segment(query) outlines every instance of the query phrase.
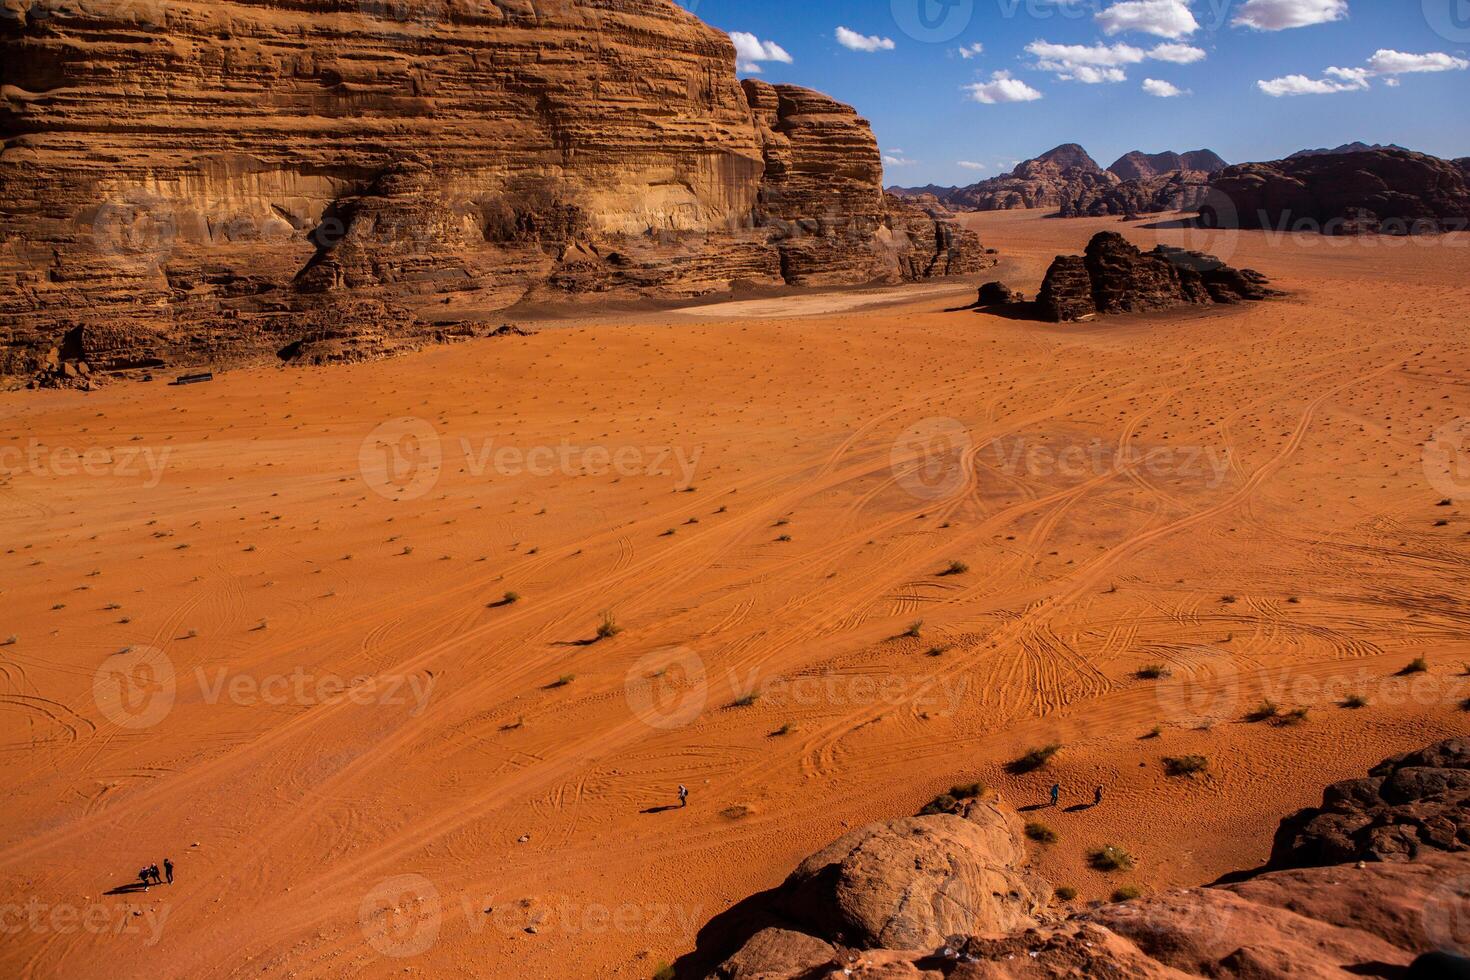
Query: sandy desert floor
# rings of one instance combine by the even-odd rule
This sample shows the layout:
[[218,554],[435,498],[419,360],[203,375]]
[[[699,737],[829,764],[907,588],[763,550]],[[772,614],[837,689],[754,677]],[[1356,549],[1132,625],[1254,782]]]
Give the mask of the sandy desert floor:
[[[1415,243],[1185,231],[1007,212],[966,218],[1004,256],[1007,281],[1033,294],[1049,259],[1104,229],[1211,250],[1269,274],[1290,296],[1254,306],[1055,327],[961,309],[930,292],[898,306],[782,318],[675,314],[432,349],[396,360],[328,369],[239,370],[196,388],[143,385],[0,396],[0,747],[0,975],[18,977],[646,977],[695,948],[698,928],[852,826],[913,812],[953,783],[981,780],[1024,807],[1059,780],[1063,805],[1037,814],[1059,837],[1034,853],[1039,871],[1097,901],[1119,886],[1195,885],[1263,860],[1278,819],[1386,755],[1466,730],[1470,651],[1470,470],[1445,464],[1470,415],[1470,235]],[[178,865],[175,885],[108,895],[166,855]],[[1131,874],[1088,870],[1086,851],[1110,842],[1137,856]],[[1296,726],[1245,720],[1262,698],[1310,713]],[[1064,746],[1045,770],[1011,775],[1005,763],[1050,742]],[[1205,775],[1168,777],[1162,758],[1205,755]],[[621,630],[597,640],[605,611]]]

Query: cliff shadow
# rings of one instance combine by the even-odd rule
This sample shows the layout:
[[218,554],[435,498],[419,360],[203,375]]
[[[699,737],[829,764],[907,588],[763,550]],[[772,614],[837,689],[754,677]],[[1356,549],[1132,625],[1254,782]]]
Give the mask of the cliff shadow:
[[698,980],[712,974],[718,965],[740,950],[750,938],[766,928],[776,927],[805,932],[776,911],[777,898],[782,893],[782,885],[750,896],[709,919],[695,936],[695,949],[674,961],[674,976],[680,980]]

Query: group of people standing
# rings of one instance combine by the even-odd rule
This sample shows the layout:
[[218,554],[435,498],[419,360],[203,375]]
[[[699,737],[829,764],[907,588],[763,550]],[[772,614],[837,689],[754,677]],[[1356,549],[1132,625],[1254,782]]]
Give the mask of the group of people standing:
[[166,881],[170,886],[174,879],[174,866],[170,859],[165,858],[163,862],[163,869],[161,874],[159,865],[153,864],[139,870],[138,878],[146,892],[151,884],[162,884]]

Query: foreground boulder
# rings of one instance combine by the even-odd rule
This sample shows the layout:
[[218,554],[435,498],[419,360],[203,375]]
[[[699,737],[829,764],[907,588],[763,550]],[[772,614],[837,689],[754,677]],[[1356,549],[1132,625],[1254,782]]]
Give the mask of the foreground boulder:
[[1190,304],[1227,304],[1262,299],[1274,294],[1266,286],[1268,279],[1251,269],[1237,270],[1208,255],[1161,245],[1146,254],[1114,232],[1101,232],[1090,241],[1083,256],[1059,256],[1050,267],[1038,297],[1037,312],[1041,319],[1056,322],[1083,320],[1101,314],[1133,313],[1167,309]]
[[[848,106],[804,88],[737,80],[732,40],[669,0],[364,2],[259,0],[189,4],[9,1],[0,12],[7,96],[0,105],[8,141],[0,165],[6,248],[0,252],[0,374],[30,375],[77,325],[115,327],[129,336],[118,357],[184,363],[271,355],[301,340],[318,347],[323,323],[332,333],[322,357],[369,355],[433,333],[444,309],[497,311],[519,302],[576,302],[585,297],[695,297],[749,285],[891,282],[971,271],[992,263],[972,234],[920,208],[900,207],[882,195],[882,158],[868,123]],[[362,343],[341,334],[372,302],[408,313],[367,324]]]
[[1367,778],[1336,782],[1325,790],[1321,807],[1302,810],[1284,820],[1274,842],[1271,864],[1276,867],[1321,866],[1359,860],[1386,862],[1411,861],[1433,851],[1470,852],[1470,739],[1454,739],[1388,759],[1372,769]]
[[1366,151],[1303,156],[1267,163],[1250,163],[1227,168],[1212,179],[1210,195],[1200,207],[1200,222],[1208,227],[1310,231],[1328,234],[1378,233],[1399,235],[1464,229],[1470,225],[1470,192],[1464,171],[1453,162],[1406,150],[1385,148]]
[[1050,889],[1041,879],[1017,869],[1026,859],[1019,822],[1014,813],[991,800],[970,802],[960,814],[941,813],[872,824],[853,831],[802,862],[785,883],[778,907],[792,920],[812,932],[855,947],[932,948],[953,934],[1000,935],[1035,924],[1034,914],[1050,899]]

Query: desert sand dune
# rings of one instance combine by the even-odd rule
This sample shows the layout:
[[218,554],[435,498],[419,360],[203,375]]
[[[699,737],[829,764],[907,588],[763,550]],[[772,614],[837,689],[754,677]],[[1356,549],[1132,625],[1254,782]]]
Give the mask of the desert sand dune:
[[[998,211],[964,220],[1004,253],[1007,282],[1033,296],[1049,262],[1101,230],[1208,251],[1267,274],[1288,295],[1258,304],[1055,326],[954,308],[954,295],[919,289],[897,306],[664,312],[326,369],[240,370],[193,388],[144,385],[2,395],[0,634],[1,744],[0,894],[96,912],[106,928],[23,927],[0,943],[0,974],[19,977],[648,976],[693,948],[698,928],[852,826],[914,811],[956,781],[981,780],[1026,807],[1059,781],[1063,805],[1037,813],[1059,838],[1031,855],[1047,878],[1097,900],[1122,881],[1147,889],[1200,883],[1263,860],[1279,818],[1384,757],[1463,731],[1470,688],[1470,483],[1426,466],[1426,445],[1469,413],[1470,235],[1411,241],[1217,232]],[[167,854],[179,868],[175,885],[106,896]],[[1087,850],[1125,844],[1138,864],[1124,879],[1088,868]],[[1160,760],[1197,753],[1210,767],[1193,779],[1166,776]],[[1063,746],[1040,770],[1009,765],[1032,746]],[[65,450],[96,450],[78,472]],[[1278,715],[1246,720],[1267,699]]]

